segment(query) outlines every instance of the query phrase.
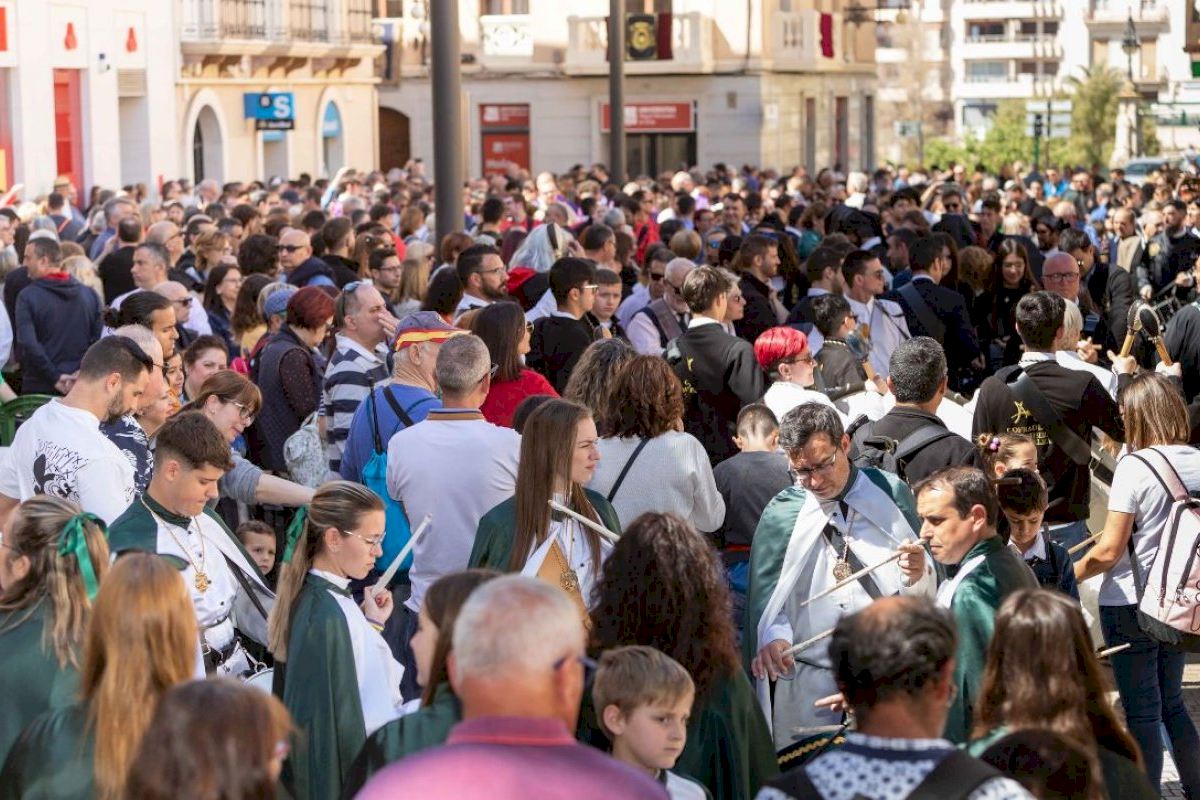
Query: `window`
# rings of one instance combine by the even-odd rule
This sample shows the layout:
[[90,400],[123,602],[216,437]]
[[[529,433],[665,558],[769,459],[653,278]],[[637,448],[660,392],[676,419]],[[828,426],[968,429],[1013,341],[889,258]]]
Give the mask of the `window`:
[[986,83],[1005,82],[1008,78],[1007,63],[1003,61],[967,61],[966,66],[966,81],[974,83]]
[[1055,21],[1043,21],[1042,26],[1042,34],[1046,36],[1056,36],[1058,33],[1059,22]]
[[1037,62],[1033,61],[1021,61],[1018,65],[1018,74],[1025,75],[1036,75],[1038,71],[1037,66]]
[[981,21],[971,23],[968,27],[967,37],[968,41],[978,42],[983,41],[1001,41],[1006,37],[1005,30],[1005,23],[1002,21]]
[[360,42],[373,42],[372,20],[373,14],[373,0],[345,0],[347,7],[347,18],[349,38],[353,41]]
[[529,0],[481,0],[481,9],[480,13],[482,16],[493,15],[524,15],[529,13]]

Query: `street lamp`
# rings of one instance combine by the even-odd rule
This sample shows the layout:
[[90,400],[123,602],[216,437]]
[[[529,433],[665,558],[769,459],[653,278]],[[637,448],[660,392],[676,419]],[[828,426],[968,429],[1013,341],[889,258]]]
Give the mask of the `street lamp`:
[[1121,45],[1123,51],[1127,57],[1127,64],[1128,78],[1131,84],[1135,81],[1132,68],[1132,58],[1140,49],[1140,42],[1138,38],[1136,29],[1131,10],[1130,9]]

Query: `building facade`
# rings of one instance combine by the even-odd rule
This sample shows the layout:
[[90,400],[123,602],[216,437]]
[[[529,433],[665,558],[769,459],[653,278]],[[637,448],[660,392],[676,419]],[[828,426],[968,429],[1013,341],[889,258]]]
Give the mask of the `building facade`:
[[[848,20],[843,0],[627,0],[628,29],[655,57],[625,62],[625,119],[629,173],[655,174],[697,164],[768,165],[783,169],[802,163],[810,169],[839,164],[846,170],[872,166],[877,113],[873,22]],[[458,0],[463,57],[462,75],[465,163],[471,176],[498,169],[508,160],[534,172],[608,160],[607,0]],[[378,22],[386,48],[380,90],[381,167],[401,166],[409,157],[433,158],[429,56],[428,0],[398,0],[382,3],[384,16]]]
[[[373,168],[378,149],[375,59],[384,49],[373,41],[374,0],[177,0],[179,15],[179,56],[175,121],[178,129],[179,173],[195,182],[207,178],[222,181],[294,176],[304,172],[316,177],[331,176],[343,166]],[[266,130],[253,115],[259,101],[279,112]],[[280,129],[290,111],[292,129]]]
[[923,162],[924,145],[927,140],[954,134],[954,117],[949,39],[949,0],[894,0],[890,6],[877,10],[876,47],[879,81],[879,154],[881,159],[892,162]]
[[92,185],[117,186],[142,183],[152,187],[159,177],[176,175],[179,163],[174,111],[176,54],[171,4],[156,0],[34,0],[0,0],[0,194],[17,184],[23,184],[26,199],[48,192],[59,174],[68,177],[81,199]]

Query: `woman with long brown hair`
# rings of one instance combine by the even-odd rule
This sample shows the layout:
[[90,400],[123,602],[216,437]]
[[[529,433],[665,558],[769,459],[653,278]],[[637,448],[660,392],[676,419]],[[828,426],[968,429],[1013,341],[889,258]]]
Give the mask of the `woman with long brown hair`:
[[495,425],[511,427],[514,411],[526,397],[534,395],[548,395],[557,397],[558,393],[544,376],[524,366],[523,357],[530,351],[530,339],[533,327],[517,304],[501,302],[492,304],[479,310],[470,322],[470,330],[486,344],[493,364],[497,365],[487,397],[479,409],[485,419]]
[[86,637],[78,703],[49,711],[32,721],[13,746],[0,773],[0,798],[55,798],[59,800],[116,800],[121,797],[130,764],[161,696],[173,686],[195,676],[200,670],[198,629],[192,602],[179,570],[163,558],[147,553],[134,553],[121,557],[109,571],[96,597]]
[[288,713],[280,701],[273,696],[231,679],[218,678],[184,683],[168,691],[160,701],[131,766],[125,789],[125,800],[273,800],[292,727]]
[[108,566],[109,554],[102,521],[83,513],[74,502],[47,495],[37,495],[18,506],[0,543],[0,697],[5,698],[4,714],[0,714],[0,765],[22,729],[36,716],[48,710],[62,708],[75,700],[82,644],[93,599]]
[[300,733],[284,771],[283,782],[292,797],[303,800],[339,797],[345,776],[367,737],[401,714],[404,701],[399,692],[404,668],[395,660],[380,632],[392,611],[392,594],[367,588],[361,607],[353,603],[349,582],[366,578],[380,554],[385,527],[384,505],[378,496],[365,486],[345,481],[332,481],[318,488],[307,511],[302,510],[289,527],[276,601],[269,623],[269,647],[276,660],[274,689],[291,714]]
[[479,586],[501,573],[485,569],[469,569],[444,576],[431,584],[423,598],[416,631],[411,641],[417,669],[417,682],[423,688],[419,708],[385,725],[369,737],[355,760],[344,786],[343,796],[353,796],[377,772],[388,764],[421,750],[443,744],[452,728],[461,718],[461,704],[450,685],[447,667],[457,616],[470,594]]
[[616,533],[620,531],[620,522],[610,503],[601,495],[583,486],[591,480],[599,459],[596,428],[590,412],[579,404],[557,399],[546,402],[529,416],[523,431],[514,497],[497,505],[481,518],[469,562],[470,567],[487,567],[539,577],[563,588],[578,606],[582,618],[586,619],[593,586],[597,583],[611,545],[596,532],[573,519],[552,511],[549,502],[553,500]]
[[1042,589],[1025,589],[1008,596],[997,613],[978,702],[974,712],[973,742],[968,749],[976,756],[1005,734],[1027,729],[1050,729],[1083,746],[1096,770],[1101,771],[1108,796],[1125,800],[1152,800],[1158,796],[1147,782],[1138,745],[1115,713],[1105,694],[1111,689],[1092,648],[1092,641],[1077,601],[1059,592]]
[[1014,354],[1020,354],[1014,348],[1020,341],[1015,322],[1015,311],[1017,303],[1021,297],[1040,288],[1032,272],[1025,247],[1018,239],[1006,238],[1000,242],[994,257],[990,287],[974,299],[972,319],[976,321],[978,337],[988,356],[990,366],[994,370],[1007,364]]
[[1200,735],[1183,702],[1182,683],[1186,653],[1181,647],[1150,636],[1140,625],[1137,610],[1154,557],[1172,530],[1170,517],[1175,501],[1168,482],[1179,482],[1187,493],[1200,492],[1200,451],[1188,445],[1190,426],[1182,395],[1172,380],[1155,372],[1137,375],[1120,395],[1120,408],[1125,424],[1127,452],[1118,462],[1108,502],[1108,513],[1100,540],[1075,563],[1076,578],[1080,582],[1100,573],[1104,575],[1099,594],[1100,624],[1107,647],[1129,644],[1129,648],[1109,658],[1129,729],[1141,749],[1152,787],[1160,784],[1163,756],[1161,729],[1165,727],[1184,790],[1190,797],[1200,797]]
[[[613,548],[595,592],[590,647],[594,656],[617,646],[649,645],[671,656],[688,670],[695,683],[695,697],[685,746],[675,769],[705,785],[716,800],[750,800],[763,781],[778,772],[772,737],[737,653],[726,580],[713,549],[689,523],[674,514],[646,513],[632,522]],[[591,730],[587,738],[603,748],[603,735]]]

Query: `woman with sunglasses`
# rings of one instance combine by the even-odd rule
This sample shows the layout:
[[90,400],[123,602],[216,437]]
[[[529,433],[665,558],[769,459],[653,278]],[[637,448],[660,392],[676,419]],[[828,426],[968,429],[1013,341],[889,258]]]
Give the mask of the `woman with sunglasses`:
[[350,597],[350,581],[364,579],[381,553],[386,520],[383,503],[369,488],[345,481],[333,481],[318,488],[307,510],[302,509],[289,527],[276,603],[270,617],[269,644],[276,661],[274,692],[281,697],[302,736],[297,738],[283,774],[283,784],[296,800],[339,798],[348,770],[369,735],[402,714],[403,702],[399,688],[404,671],[380,633],[393,610],[391,593],[367,587],[361,607]]
[[542,375],[524,366],[524,356],[529,352],[532,327],[517,304],[501,302],[483,308],[472,318],[470,330],[484,341],[496,370],[486,399],[480,409],[486,420],[495,425],[511,427],[513,413],[525,398],[534,395],[546,395],[557,397],[558,393]]
[[0,717],[0,765],[22,729],[38,714],[71,704],[77,691],[82,646],[93,599],[110,560],[102,522],[81,512],[75,503],[48,495],[37,495],[18,506],[0,543],[0,696],[5,698],[5,711]]
[[231,370],[223,370],[215,373],[206,380],[193,400],[180,411],[198,410],[211,421],[230,444],[233,466],[219,480],[220,497],[249,505],[268,504],[295,507],[311,502],[313,490],[307,487],[268,473],[245,458],[241,450],[235,444],[244,431],[254,420],[262,405],[262,395],[259,388],[242,375]]
[[789,326],[780,326],[769,329],[761,334],[754,343],[755,356],[760,365],[767,373],[771,383],[762,400],[779,421],[791,409],[804,403],[815,402],[833,406],[826,393],[809,389],[814,383],[815,360],[811,354],[805,334]]

